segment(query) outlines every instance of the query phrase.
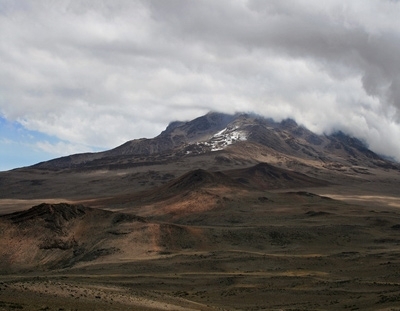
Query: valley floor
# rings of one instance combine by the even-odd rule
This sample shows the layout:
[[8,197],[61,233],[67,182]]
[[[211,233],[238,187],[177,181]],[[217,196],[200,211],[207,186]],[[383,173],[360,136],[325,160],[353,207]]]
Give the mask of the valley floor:
[[48,273],[29,272],[25,275],[0,276],[0,310],[347,310],[399,310],[400,300],[400,250],[398,246],[366,252],[360,249],[329,254],[302,254],[297,256],[291,252],[270,255],[260,252],[227,251],[207,253],[195,253],[183,255],[161,257],[150,261],[99,265],[86,268]]
[[211,113],[188,122],[175,122],[154,139],[133,140],[106,152],[72,155],[28,167],[0,173],[0,311],[21,310],[35,311],[132,310],[191,310],[203,311],[226,310],[363,310],[400,311],[400,164],[388,161],[370,151],[363,143],[340,132],[330,135],[316,135],[289,119],[279,123],[252,115],[239,114],[234,116]]
[[210,211],[207,217],[209,223],[188,225],[203,233],[203,244],[189,245],[179,249],[170,245],[162,251],[155,251],[140,260],[128,257],[108,256],[96,261],[80,263],[70,268],[41,271],[33,269],[27,271],[0,275],[0,310],[236,310],[400,310],[400,209],[389,204],[378,207],[377,201],[363,206],[328,199],[305,192],[283,193],[270,193],[265,202],[258,197],[258,203],[243,204],[252,200],[231,201],[229,216],[222,210]]

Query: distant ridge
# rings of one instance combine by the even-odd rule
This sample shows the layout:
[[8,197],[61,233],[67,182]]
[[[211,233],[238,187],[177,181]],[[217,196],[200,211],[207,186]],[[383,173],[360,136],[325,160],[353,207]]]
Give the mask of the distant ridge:
[[242,184],[221,172],[213,172],[202,169],[197,169],[186,173],[181,176],[174,179],[161,186],[147,190],[130,194],[123,195],[117,198],[113,198],[110,202],[108,199],[101,200],[97,200],[97,202],[102,202],[102,204],[109,202],[119,203],[124,202],[124,203],[131,202],[134,206],[138,201],[140,205],[144,202],[157,202],[174,198],[179,198],[195,192],[201,192],[205,189],[222,187],[231,188],[243,188]]
[[267,163],[261,163],[248,168],[229,171],[225,173],[244,185],[258,189],[265,190],[284,188],[310,187],[317,186],[325,186],[330,184],[326,181],[310,177],[304,174],[276,167]]

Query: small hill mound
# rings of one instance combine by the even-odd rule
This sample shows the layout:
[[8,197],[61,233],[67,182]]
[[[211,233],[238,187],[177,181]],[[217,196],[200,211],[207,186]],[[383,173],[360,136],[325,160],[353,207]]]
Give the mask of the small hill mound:
[[267,163],[260,163],[249,168],[230,171],[226,173],[232,178],[245,185],[255,188],[264,190],[269,189],[282,189],[289,188],[308,187],[329,185],[328,182],[311,177],[304,174],[280,168],[274,166]]
[[221,172],[211,172],[201,169],[196,169],[198,170],[191,171],[172,181],[163,187],[161,187],[170,192],[182,192],[200,189],[201,188],[210,187],[225,186],[232,187],[239,186],[239,184],[228,176]]
[[230,196],[238,192],[244,186],[239,183],[228,176],[221,172],[212,172],[201,169],[198,169],[187,173],[162,186],[147,192],[142,196],[141,202],[145,207],[142,215],[151,219],[171,222],[178,222],[188,217],[195,217],[216,209],[222,209],[226,207],[227,196]]
[[[162,248],[158,245],[159,235],[157,229],[154,233],[153,227],[159,225],[147,223],[145,218],[130,214],[126,214],[86,207],[82,205],[73,205],[64,203],[54,204],[43,203],[24,211],[0,216],[0,230],[1,234],[0,245],[0,273],[6,271],[30,269],[37,267],[44,269],[55,269],[71,267],[77,264],[94,261],[111,260],[119,256],[138,255],[146,254],[154,248]],[[156,240],[155,245],[149,245],[149,241]],[[136,242],[132,244],[133,236]]]
[[14,224],[20,223],[31,220],[39,219],[43,219],[47,222],[58,223],[62,222],[66,222],[79,217],[85,215],[90,208],[86,207],[82,205],[73,205],[65,203],[53,204],[42,203],[42,204],[33,207],[25,211],[18,212],[2,216],[3,218],[11,220]]
[[225,206],[224,197],[237,192],[245,187],[222,172],[212,172],[200,169],[189,172],[161,186],[148,190],[101,199],[90,202],[91,206],[95,206],[101,208],[105,206],[112,206],[116,209],[133,211],[137,215],[143,216],[149,219],[155,219],[165,221],[176,220],[183,216],[191,214],[199,214],[217,208],[221,208]]
[[[2,219],[6,219],[12,222],[12,223],[28,229],[38,228],[39,232],[43,228],[49,229],[54,233],[67,233],[69,224],[81,219],[86,215],[90,213],[94,209],[80,205],[73,205],[65,203],[53,204],[42,203],[42,204],[33,207],[25,211],[17,212],[7,215],[1,216]],[[96,211],[97,214],[102,214],[107,213],[106,211]]]

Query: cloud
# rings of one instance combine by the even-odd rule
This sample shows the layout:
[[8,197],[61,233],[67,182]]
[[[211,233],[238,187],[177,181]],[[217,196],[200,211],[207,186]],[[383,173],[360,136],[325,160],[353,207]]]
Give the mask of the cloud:
[[89,148],[110,148],[134,138],[156,136],[170,121],[191,119],[212,110],[227,112],[252,111],[278,120],[289,117],[320,133],[342,129],[367,141],[376,152],[393,156],[400,160],[400,147],[396,141],[400,130],[400,31],[398,27],[399,2],[365,0],[293,1],[226,0],[182,1],[83,1],[14,1],[0,0],[0,80],[0,114],[9,120],[17,121],[29,129],[56,136],[66,144]]
[[62,156],[79,153],[83,152],[85,150],[85,146],[80,145],[76,144],[72,144],[64,142],[57,142],[53,143],[45,140],[43,141],[39,141],[35,143],[32,147],[34,149],[38,151],[39,152],[43,152],[50,155],[55,156]]

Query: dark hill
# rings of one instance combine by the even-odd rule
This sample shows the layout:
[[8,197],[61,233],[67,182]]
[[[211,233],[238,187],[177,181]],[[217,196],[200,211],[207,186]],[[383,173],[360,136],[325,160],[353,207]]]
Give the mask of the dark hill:
[[6,215],[0,217],[11,220],[15,224],[31,220],[43,219],[48,222],[52,222],[54,223],[62,221],[69,221],[75,218],[85,215],[88,210],[91,209],[82,205],[71,205],[66,203],[52,204],[43,203],[27,210]]
[[228,176],[221,172],[212,172],[201,169],[196,169],[198,170],[191,171],[176,179],[164,186],[162,188],[169,192],[176,192],[194,190],[207,187],[212,187],[223,186],[234,187],[241,186],[236,181],[232,179]]
[[[193,198],[197,196],[204,196],[208,197],[210,195],[209,190],[226,191],[235,191],[235,189],[243,188],[243,184],[233,179],[222,172],[213,172],[202,169],[198,169],[186,173],[170,181],[163,185],[147,190],[114,196],[110,198],[101,198],[90,201],[91,206],[102,208],[107,206],[118,209],[125,208],[130,211],[134,211],[144,205],[161,204],[164,202],[178,202],[187,200],[189,197]],[[202,204],[203,203],[200,199],[196,204]]]
[[267,163],[261,163],[249,168],[234,170],[226,172],[230,177],[247,186],[259,189],[265,190],[269,189],[290,188],[304,187],[323,186],[330,184],[325,181],[310,177],[304,174],[276,167]]

